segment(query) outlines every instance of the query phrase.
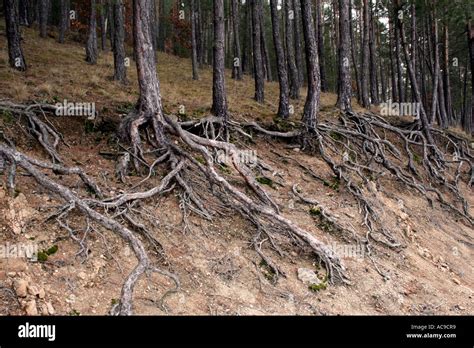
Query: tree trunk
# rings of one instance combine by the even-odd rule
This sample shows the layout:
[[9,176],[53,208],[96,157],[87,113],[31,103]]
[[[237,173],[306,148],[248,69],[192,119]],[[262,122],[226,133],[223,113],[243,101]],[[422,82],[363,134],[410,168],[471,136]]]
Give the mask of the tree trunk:
[[48,12],[49,6],[49,0],[38,0],[39,2],[38,7],[39,5],[39,21],[40,37],[45,38],[47,37]]
[[197,23],[196,8],[196,4],[195,0],[191,0],[191,31],[192,53],[192,70],[193,80],[199,80],[198,68],[197,35]]
[[349,29],[350,33],[351,49],[352,61],[354,69],[356,83],[357,91],[357,98],[360,103],[361,101],[361,83],[358,65],[357,55],[356,42],[354,35],[352,11],[352,0],[350,0],[349,3],[349,24],[350,28]]
[[227,107],[225,87],[225,63],[224,44],[225,38],[224,7],[224,0],[214,0],[213,3],[214,31],[214,43],[213,66],[213,96],[212,113],[216,116],[227,119]]
[[362,56],[362,65],[361,88],[361,98],[362,106],[366,108],[370,107],[369,90],[369,79],[370,75],[369,68],[369,31],[369,0],[363,0],[363,35]]
[[272,74],[270,58],[265,33],[265,25],[263,13],[263,1],[261,4],[262,7],[259,11],[261,17],[260,18],[260,23],[261,27],[260,30],[261,36],[262,52],[264,59],[264,70],[265,76],[268,82],[272,82]]
[[394,57],[395,53],[394,43],[395,39],[395,31],[393,23],[393,17],[389,13],[389,48],[390,52],[389,52],[391,76],[391,90],[392,100],[397,103],[399,99],[398,94],[398,90],[397,71],[395,59]]
[[30,0],[19,0],[18,8],[19,14],[19,24],[25,26],[29,26],[29,21],[28,8],[29,10],[28,1]]
[[[328,90],[325,67],[324,43],[324,36],[322,19],[321,12],[322,11],[321,6],[321,0],[316,0],[316,5],[315,9],[316,13],[316,24],[317,36],[318,50],[320,70],[321,88],[322,92],[327,92]],[[351,0],[348,1],[351,3]]]
[[[419,121],[429,144],[435,144],[434,140],[431,133],[429,121],[424,107],[421,102],[422,98],[416,83],[416,78],[415,74],[414,67],[410,58],[408,49],[405,37],[403,21],[397,15],[396,20],[396,26],[400,35],[401,40],[401,44],[403,48],[404,53],[409,75],[413,88],[416,101],[419,105]],[[395,0],[396,7],[400,10],[401,8],[400,4],[400,0]]]
[[6,32],[8,44],[9,65],[14,69],[21,71],[25,71],[27,68],[21,45],[21,37],[19,24],[18,7],[18,0],[4,0],[3,3],[5,16],[6,28]]
[[239,10],[239,6],[240,0],[231,0],[231,8],[232,18],[234,37],[233,43],[234,51],[234,56],[232,64],[233,68],[232,73],[232,78],[235,78],[237,80],[242,80],[242,58],[240,42],[240,23]]
[[294,26],[294,40],[295,54],[296,64],[298,75],[298,87],[302,87],[304,80],[303,67],[302,48],[301,41],[302,43],[301,24],[301,8],[299,5],[298,0],[293,0],[294,20],[293,22]]
[[305,45],[306,61],[308,81],[308,89],[307,96],[304,108],[303,121],[305,128],[307,132],[315,132],[317,124],[317,116],[319,109],[321,87],[320,82],[320,72],[319,67],[317,47],[312,13],[311,0],[301,0],[303,30]]
[[97,62],[98,49],[97,46],[97,34],[96,11],[96,0],[90,0],[90,14],[88,30],[88,37],[86,45],[86,61],[90,64],[96,64]]
[[445,97],[445,101],[448,123],[452,125],[455,123],[453,112],[452,100],[451,91],[450,74],[449,53],[449,32],[448,27],[446,24],[444,27],[444,48],[443,53],[444,51],[443,58],[444,63],[443,66],[443,81]]
[[288,66],[290,87],[290,99],[299,99],[300,95],[299,90],[298,71],[296,65],[294,43],[294,26],[293,21],[295,20],[293,8],[293,1],[299,1],[297,0],[284,0],[285,4],[285,8],[284,12],[286,33],[286,49]]
[[443,120],[441,117],[441,113],[438,107],[438,96],[439,86],[438,88],[440,69],[439,65],[438,42],[438,29],[437,20],[433,12],[432,24],[433,48],[433,55],[434,63],[432,73],[433,86],[432,93],[433,94],[432,99],[431,122],[435,122],[434,121],[438,115],[438,123],[440,127],[444,128]]
[[260,12],[262,8],[261,3],[262,0],[250,0],[252,8],[253,45],[254,67],[255,91],[255,100],[260,103],[264,103],[264,80],[263,59],[262,55],[261,34],[261,30],[260,19],[261,17]]
[[350,65],[350,59],[349,55],[350,49],[349,42],[350,38],[349,13],[349,2],[346,0],[339,0],[339,43],[338,66],[338,97],[336,106],[345,111],[347,110],[351,110],[351,99],[352,93]]
[[[371,104],[375,105],[379,104],[378,89],[377,66],[377,56],[375,38],[375,29],[373,9],[370,9],[370,19],[369,40],[370,62],[370,88]],[[342,41],[342,33],[340,36]]]
[[470,120],[469,125],[470,123],[470,130],[466,130],[472,134],[474,131],[474,25],[473,23],[469,21],[467,27],[468,43],[470,60],[471,78],[471,101]]
[[113,44],[114,66],[114,80],[119,81],[123,84],[127,83],[126,71],[125,62],[125,50],[124,46],[125,34],[124,7],[123,0],[113,0],[112,4],[112,12],[114,25]]
[[270,0],[270,6],[272,23],[273,39],[274,44],[277,63],[277,70],[279,82],[279,99],[278,116],[287,119],[289,116],[289,93],[288,78],[287,67],[282,43],[280,33],[280,19],[278,13],[278,0]]
[[65,41],[65,35],[67,28],[67,20],[69,15],[67,11],[67,6],[66,1],[68,0],[60,0],[60,14],[59,31],[58,42],[60,43],[64,43]]
[[[395,29],[395,56],[396,60],[397,82],[397,87],[398,91],[397,92],[399,100],[397,101],[401,102],[405,102],[405,95],[404,82],[402,70],[402,63],[400,43],[400,35],[398,26],[396,26]],[[398,21],[398,17],[399,13],[397,12],[396,11],[395,15]]]
[[104,52],[105,51],[107,50],[106,41],[107,36],[106,35],[106,9],[105,0],[100,0],[100,13],[99,18],[101,33],[101,48]]

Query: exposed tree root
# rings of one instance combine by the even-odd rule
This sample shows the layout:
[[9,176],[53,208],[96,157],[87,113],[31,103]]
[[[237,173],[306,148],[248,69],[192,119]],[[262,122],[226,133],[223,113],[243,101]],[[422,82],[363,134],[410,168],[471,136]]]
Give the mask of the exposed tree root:
[[[392,248],[400,246],[393,233],[385,228],[375,209],[376,205],[368,198],[367,191],[375,188],[378,178],[389,173],[395,176],[401,183],[423,195],[431,205],[436,200],[472,225],[474,220],[470,214],[468,204],[460,191],[460,183],[463,177],[467,187],[472,187],[474,174],[472,156],[466,141],[458,136],[436,129],[432,129],[444,147],[444,154],[436,145],[428,143],[423,133],[418,130],[405,130],[392,125],[384,119],[373,113],[364,113],[346,112],[340,114],[340,125],[329,121],[319,123],[313,141],[319,153],[335,174],[338,180],[342,181],[347,189],[357,200],[363,215],[363,220],[368,232],[367,237]],[[245,125],[266,135],[283,138],[299,138],[303,133],[295,135],[295,131],[284,133],[267,131],[257,124],[249,123]],[[325,181],[311,170],[302,164],[296,163],[316,179]],[[416,164],[422,165],[423,173],[418,169]],[[432,183],[437,184],[439,188],[432,186]]]

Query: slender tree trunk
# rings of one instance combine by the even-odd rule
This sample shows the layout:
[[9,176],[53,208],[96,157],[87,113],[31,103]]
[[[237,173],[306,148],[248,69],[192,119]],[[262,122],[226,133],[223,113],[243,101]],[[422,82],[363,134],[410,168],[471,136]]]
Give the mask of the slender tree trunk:
[[39,21],[40,37],[45,38],[47,37],[47,30],[48,18],[49,0],[38,0],[39,2],[38,7],[39,5]]
[[[404,102],[405,100],[405,95],[404,82],[402,68],[402,63],[400,43],[400,36],[399,29],[396,25],[395,30],[395,56],[396,60],[397,78],[397,83],[399,102]],[[396,18],[398,18],[398,13],[399,12],[395,13]]]
[[97,35],[96,12],[96,0],[90,0],[90,14],[88,30],[88,37],[86,45],[86,61],[90,64],[96,64],[97,62],[98,49],[97,46]]
[[[370,17],[369,40],[370,62],[370,88],[371,104],[375,105],[379,104],[378,90],[377,67],[377,55],[375,39],[375,29],[373,9],[370,9]],[[342,41],[342,33],[340,36]]]
[[300,1],[298,0],[284,0],[285,4],[284,17],[285,15],[286,41],[285,39],[288,66],[290,87],[290,99],[299,99],[300,95],[299,90],[298,71],[296,65],[294,45],[294,25],[293,23],[295,19],[294,15],[293,6],[293,1]]
[[224,7],[224,0],[214,0],[213,3],[214,31],[214,43],[213,66],[213,98],[212,111],[215,116],[222,117],[226,120],[227,118],[227,107],[225,87],[225,61],[224,46],[225,38]]
[[251,22],[249,10],[250,6],[249,1],[246,1],[245,5],[243,5],[244,7],[244,25],[245,25],[243,45],[242,60],[242,73],[245,74],[249,74],[250,70],[249,66],[250,64],[250,60],[251,60],[249,52],[250,43],[249,43],[251,34],[249,36]]
[[240,42],[240,23],[239,10],[239,6],[240,0],[231,0],[231,8],[234,37],[233,43],[234,51],[234,56],[232,64],[233,68],[232,73],[232,77],[238,80],[242,80],[242,56]]
[[18,9],[18,0],[4,0],[3,3],[6,25],[6,32],[8,44],[9,65],[14,69],[21,71],[25,71],[27,67],[21,45],[21,38],[19,22]]
[[370,107],[369,90],[369,77],[370,79],[369,62],[370,64],[369,57],[370,52],[369,49],[369,0],[363,0],[363,35],[362,58],[362,76],[361,76],[362,106],[366,108]]
[[432,23],[433,37],[433,55],[434,63],[432,73],[433,86],[432,93],[433,94],[432,99],[432,107],[431,122],[435,122],[434,121],[438,115],[438,123],[440,127],[444,128],[443,120],[441,117],[441,113],[438,107],[439,75],[440,71],[439,65],[438,42],[438,30],[437,19],[433,13]]
[[19,20],[19,24],[25,26],[29,26],[28,5],[28,0],[19,0],[18,8]]
[[[406,42],[404,28],[403,20],[396,16],[396,26],[400,35],[402,45],[408,70],[410,80],[411,80],[415,96],[416,101],[419,105],[419,121],[421,124],[422,129],[427,139],[430,144],[435,144],[431,133],[429,120],[424,107],[421,102],[422,98],[416,83],[416,78],[415,74],[414,67],[411,60]],[[400,0],[395,0],[395,4],[397,9],[401,9]]]
[[38,20],[38,19],[36,16],[36,10],[37,6],[36,5],[38,0],[27,0],[28,14],[27,12],[28,18],[28,26],[31,27],[33,26],[34,22]]
[[354,69],[356,83],[357,91],[357,98],[360,103],[361,101],[361,83],[359,71],[358,66],[357,54],[356,43],[354,35],[352,11],[352,0],[349,0],[349,19],[351,48],[352,62]]
[[[321,88],[322,92],[327,92],[328,90],[327,82],[326,77],[325,63],[324,44],[324,36],[322,19],[321,10],[322,12],[321,5],[321,0],[316,0],[316,4],[315,8],[316,14],[316,20],[317,40],[318,46],[319,62],[320,68]],[[351,2],[351,0],[348,1]]]
[[263,61],[261,39],[261,30],[260,19],[261,17],[260,12],[262,8],[261,3],[262,0],[250,0],[252,5],[252,16],[253,38],[253,45],[254,67],[255,89],[255,100],[260,103],[264,103],[264,76]]
[[467,27],[468,43],[470,60],[471,78],[471,101],[470,120],[469,125],[471,129],[467,129],[467,132],[474,133],[474,24],[469,20]]
[[99,6],[100,11],[99,20],[101,32],[101,49],[106,52],[107,48],[106,41],[107,41],[106,30],[106,7],[105,0],[100,0],[99,5],[100,3],[100,8]]
[[311,0],[301,0],[303,30],[305,45],[306,61],[308,81],[308,89],[307,96],[304,108],[303,122],[307,132],[315,132],[317,124],[317,117],[319,110],[321,88],[320,79],[320,73],[317,48],[311,5]]
[[302,47],[301,42],[302,44],[301,23],[301,8],[299,4],[298,5],[298,0],[293,0],[294,19],[293,23],[294,25],[294,41],[295,53],[296,65],[298,73],[298,86],[300,87],[304,84],[303,63],[303,56]]
[[444,48],[443,53],[444,51],[443,58],[444,63],[443,66],[443,81],[445,97],[445,101],[447,116],[449,124],[453,125],[455,122],[453,111],[451,92],[450,72],[449,55],[449,34],[448,25],[444,25]]
[[192,70],[193,80],[199,80],[198,68],[197,37],[197,23],[196,8],[196,4],[195,0],[191,0],[191,24],[192,30],[191,30],[192,52]]
[[59,31],[58,42],[60,43],[64,43],[65,41],[65,35],[67,28],[67,20],[69,15],[67,11],[67,6],[66,1],[68,0],[60,0],[60,16]]
[[114,65],[114,80],[119,81],[123,84],[127,83],[126,71],[125,62],[125,47],[124,49],[125,32],[124,7],[123,0],[113,0],[112,4],[112,8],[114,27],[114,41],[113,45]]
[[350,60],[350,47],[349,43],[350,39],[349,12],[349,2],[346,0],[339,0],[339,30],[340,36],[339,43],[338,66],[338,97],[336,106],[345,111],[351,110],[351,104],[352,88],[351,83]]
[[389,45],[390,53],[389,53],[391,73],[391,90],[392,100],[397,103],[399,99],[398,94],[398,90],[397,71],[395,59],[394,57],[395,53],[394,43],[395,39],[395,33],[392,16],[389,14]]
[[279,101],[278,116],[284,118],[289,118],[289,92],[288,79],[287,66],[285,58],[284,51],[280,35],[280,20],[277,9],[278,5],[278,0],[270,0],[271,17],[272,21],[273,40],[275,48],[276,57],[277,63],[277,70],[279,82]]

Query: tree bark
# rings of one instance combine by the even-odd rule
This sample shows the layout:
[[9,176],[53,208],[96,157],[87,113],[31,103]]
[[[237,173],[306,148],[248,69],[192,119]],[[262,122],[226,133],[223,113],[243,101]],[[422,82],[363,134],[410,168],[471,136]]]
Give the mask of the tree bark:
[[307,132],[315,132],[317,124],[317,115],[319,110],[321,86],[320,83],[320,74],[317,47],[311,5],[311,0],[301,0],[303,30],[305,45],[306,61],[308,81],[308,89],[307,96],[304,108],[303,121],[305,128]]
[[451,126],[455,123],[453,111],[451,91],[450,73],[449,52],[449,34],[448,25],[444,25],[444,48],[443,53],[444,51],[443,58],[444,63],[443,66],[443,80],[446,110],[447,114],[448,122]]
[[298,70],[296,66],[295,54],[294,43],[294,26],[293,21],[295,20],[293,8],[293,1],[299,1],[297,0],[284,0],[285,4],[285,8],[284,15],[285,18],[286,40],[285,39],[288,66],[290,87],[290,99],[299,99],[300,95],[299,91],[299,87]]
[[98,49],[97,42],[97,34],[96,11],[96,0],[90,0],[90,13],[88,31],[88,37],[86,45],[86,61],[90,64],[96,64],[97,62]]
[[467,26],[467,30],[468,42],[470,62],[471,76],[471,101],[470,120],[469,124],[470,124],[470,129],[466,130],[472,134],[474,131],[474,25],[470,20]]
[[191,0],[191,31],[192,53],[192,72],[193,80],[199,80],[198,65],[198,55],[197,48],[198,50],[197,41],[197,23],[196,8],[196,4],[195,0]]
[[67,20],[69,15],[67,11],[67,6],[66,1],[68,0],[60,0],[60,14],[59,31],[58,42],[60,43],[64,43],[65,41],[65,35],[67,28]]
[[338,66],[338,97],[336,106],[345,111],[351,110],[351,104],[352,88],[351,83],[350,60],[349,54],[350,50],[349,42],[350,38],[349,13],[349,2],[346,0],[339,0],[339,30],[340,36],[339,43]]
[[224,0],[214,0],[213,3],[214,31],[214,43],[213,66],[213,96],[212,113],[218,117],[223,117],[225,121],[227,118],[227,107],[225,87],[225,63],[224,44],[225,38],[224,7]]
[[[322,11],[321,6],[321,0],[316,0],[316,4],[315,8],[316,14],[316,25],[315,25],[317,32],[317,36],[318,50],[320,70],[321,88],[322,92],[327,92],[328,90],[327,82],[326,77],[325,63],[324,44],[324,36],[322,19],[321,12]],[[352,0],[349,0],[350,4]]]
[[233,44],[234,50],[234,55],[232,65],[233,66],[232,73],[232,78],[235,78],[237,80],[242,80],[242,56],[240,42],[240,23],[239,10],[239,6],[240,0],[231,0],[231,6],[232,20],[234,36]]
[[369,79],[370,75],[369,68],[369,31],[369,0],[363,0],[363,43],[361,51],[362,55],[362,65],[361,88],[361,98],[362,106],[366,108],[370,107],[369,90]]
[[261,39],[261,30],[260,19],[261,17],[260,12],[262,7],[261,4],[261,0],[250,0],[252,8],[253,45],[254,67],[255,91],[255,100],[260,103],[264,103],[264,78],[263,61]]
[[[424,107],[422,103],[422,97],[419,91],[418,87],[416,83],[416,78],[413,63],[409,55],[408,47],[407,46],[405,36],[403,20],[397,17],[396,18],[396,26],[400,35],[401,43],[404,53],[409,75],[413,88],[416,101],[419,105],[419,121],[421,125],[422,130],[426,136],[428,143],[434,145],[435,143],[433,137],[432,137],[429,120]],[[400,0],[395,0],[395,4],[397,9],[401,11]]]
[[[370,88],[371,104],[375,105],[379,104],[378,89],[377,66],[377,53],[375,39],[375,29],[373,9],[370,9],[370,17],[369,40],[370,62]],[[340,36],[342,41],[342,33]]]
[[288,79],[287,66],[284,53],[283,45],[281,40],[280,31],[280,20],[277,7],[278,7],[278,0],[270,0],[270,6],[272,23],[273,39],[275,49],[277,64],[277,70],[279,82],[279,99],[278,116],[287,119],[289,116],[289,92]]
[[106,29],[106,7],[105,0],[100,0],[100,8],[99,6],[100,12],[99,18],[101,33],[101,49],[104,51],[108,50],[107,49],[106,40],[107,42]]
[[49,4],[49,0],[38,0],[39,2],[38,7],[39,5],[39,21],[40,37],[45,38],[47,37],[47,28]]
[[123,0],[113,0],[112,4],[112,12],[114,25],[113,44],[114,68],[114,80],[119,81],[123,84],[127,83],[126,71],[125,62],[125,51],[124,44],[125,36],[124,7]]
[[293,0],[294,19],[293,23],[294,25],[294,42],[295,52],[296,66],[298,74],[298,87],[302,87],[304,82],[302,50],[302,46],[301,44],[302,40],[301,27],[301,8],[298,3],[298,0]]
[[14,69],[21,71],[25,71],[27,67],[23,52],[21,45],[21,37],[19,24],[18,7],[18,0],[4,0],[3,5],[5,14],[6,28],[6,32],[8,44],[9,65]]

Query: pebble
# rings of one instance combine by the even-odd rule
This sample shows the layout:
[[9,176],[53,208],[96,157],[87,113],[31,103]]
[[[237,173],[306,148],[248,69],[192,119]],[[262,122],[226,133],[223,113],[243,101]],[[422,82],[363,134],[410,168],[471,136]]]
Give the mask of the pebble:
[[38,311],[36,306],[36,302],[33,298],[33,300],[28,301],[25,307],[25,311],[27,315],[33,316],[34,315],[38,315]]
[[26,297],[27,295],[27,290],[28,282],[25,280],[21,279],[14,281],[14,288],[16,293],[18,297]]

